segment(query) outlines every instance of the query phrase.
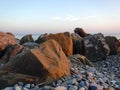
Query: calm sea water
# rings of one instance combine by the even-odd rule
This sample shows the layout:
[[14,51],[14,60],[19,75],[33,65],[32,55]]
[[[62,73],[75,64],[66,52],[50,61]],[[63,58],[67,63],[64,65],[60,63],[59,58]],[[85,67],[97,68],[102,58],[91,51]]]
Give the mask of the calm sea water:
[[[120,34],[104,34],[104,36],[114,36],[118,39],[120,39]],[[25,34],[15,34],[15,36],[17,39],[21,39],[24,35],[27,35]],[[39,34],[32,34],[32,36],[34,39],[35,40],[41,35]]]

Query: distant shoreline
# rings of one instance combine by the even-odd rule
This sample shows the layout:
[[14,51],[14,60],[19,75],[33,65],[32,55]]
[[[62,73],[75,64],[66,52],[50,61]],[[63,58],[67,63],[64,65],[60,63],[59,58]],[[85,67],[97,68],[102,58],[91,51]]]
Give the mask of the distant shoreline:
[[[104,36],[114,36],[118,39],[120,39],[120,33],[116,33],[110,34],[111,33],[108,34],[104,33],[106,34],[103,33]],[[15,38],[20,39],[24,36],[28,34],[14,34],[15,36]],[[32,34],[32,35],[35,40],[42,34]]]

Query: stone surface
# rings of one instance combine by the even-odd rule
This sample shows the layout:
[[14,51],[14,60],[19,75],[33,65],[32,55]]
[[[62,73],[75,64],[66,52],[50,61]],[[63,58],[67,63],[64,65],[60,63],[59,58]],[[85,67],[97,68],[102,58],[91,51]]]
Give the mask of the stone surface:
[[88,34],[81,28],[75,28],[74,32],[78,34],[78,35],[82,37],[86,37]]
[[105,40],[108,45],[110,49],[110,55],[117,54],[117,47],[116,43],[120,42],[119,41],[115,36],[107,36],[106,35]]
[[59,43],[63,50],[66,55],[72,55],[73,53],[73,44],[71,34],[68,32],[63,32],[65,33],[60,33],[54,34],[44,35],[43,37],[37,38],[41,40],[37,40],[38,43],[42,43],[38,41],[46,41],[52,39],[53,39]]
[[102,59],[106,59],[107,55],[108,56],[110,52],[109,46],[106,44],[105,39],[103,35],[104,34],[99,33],[98,34],[90,35],[84,38],[85,48],[85,55],[88,59],[92,61],[96,61]]
[[32,49],[39,45],[40,44],[38,44],[34,42],[27,42],[23,44],[22,45],[30,49]]
[[5,32],[0,32],[0,51],[2,51],[8,46],[14,45],[16,42],[15,37],[13,35],[4,33]]
[[31,34],[30,34],[23,36],[21,40],[20,39],[20,44],[23,44],[27,42],[34,42],[34,40]]
[[25,51],[17,55],[16,57],[11,60],[4,66],[3,70],[9,71],[12,72],[16,72],[20,73],[25,74],[36,76],[42,77],[41,78],[46,80],[47,79],[56,79],[62,76],[66,75],[70,75],[70,64],[67,58],[59,44],[54,40],[50,40],[46,42],[40,45],[40,46],[30,50]]
[[78,54],[74,55],[72,55],[68,57],[72,64],[83,65],[87,65],[93,67],[94,65],[89,61],[91,60],[88,60],[85,56]]
[[117,48],[117,53],[120,53],[120,41],[119,41],[115,43],[115,47]]
[[72,34],[73,48],[73,54],[80,54],[84,55],[85,53],[85,49],[84,42],[83,38],[78,35],[79,34],[74,33]]
[[67,90],[67,88],[63,86],[59,86],[54,89],[56,90]]
[[14,90],[14,87],[7,87],[3,90]]
[[11,73],[3,71],[0,71],[0,89],[2,89],[8,86],[12,86],[18,82],[18,81],[26,83],[34,83],[32,82],[37,83],[40,81],[40,78],[28,75],[19,74],[15,73]]
[[18,54],[25,50],[26,50],[28,49],[23,46],[19,44],[14,44],[16,45],[13,45],[10,47],[9,48],[1,59],[0,62],[1,63],[5,63],[9,61],[9,60],[13,58]]

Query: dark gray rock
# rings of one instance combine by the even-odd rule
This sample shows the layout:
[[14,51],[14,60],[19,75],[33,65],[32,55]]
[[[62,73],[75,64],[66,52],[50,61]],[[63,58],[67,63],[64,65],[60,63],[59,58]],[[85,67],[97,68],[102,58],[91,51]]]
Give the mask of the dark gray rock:
[[23,36],[21,40],[20,39],[20,44],[23,44],[27,42],[34,42],[34,40],[31,34],[30,34]]
[[98,34],[90,35],[84,38],[85,48],[85,57],[86,55],[88,59],[92,61],[98,61],[96,60],[106,59],[107,55],[108,56],[110,52],[110,50],[108,46],[105,41],[105,39],[103,35],[104,34],[99,33]]

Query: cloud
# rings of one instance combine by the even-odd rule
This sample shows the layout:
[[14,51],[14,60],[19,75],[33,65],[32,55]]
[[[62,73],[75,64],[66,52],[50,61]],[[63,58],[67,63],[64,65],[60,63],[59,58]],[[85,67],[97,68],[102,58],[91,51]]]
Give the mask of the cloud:
[[80,19],[72,15],[67,15],[64,17],[58,17],[60,16],[53,17],[54,20],[58,20],[65,21],[78,21]]
[[70,21],[78,21],[80,19],[72,15],[67,15],[65,18],[65,20]]
[[58,16],[57,17],[53,17],[54,20],[62,20],[62,18]]

